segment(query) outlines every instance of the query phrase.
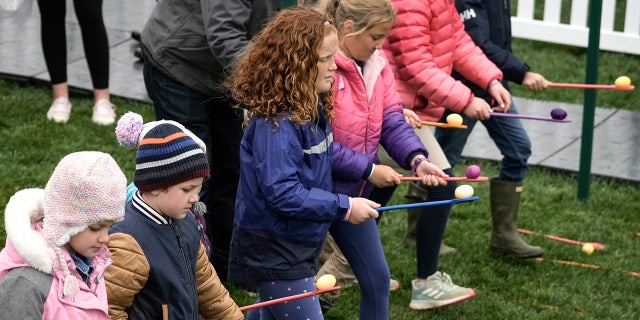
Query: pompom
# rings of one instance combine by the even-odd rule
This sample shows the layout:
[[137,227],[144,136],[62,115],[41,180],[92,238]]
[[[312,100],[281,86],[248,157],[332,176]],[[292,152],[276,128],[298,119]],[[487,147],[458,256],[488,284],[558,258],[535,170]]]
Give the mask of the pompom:
[[63,282],[63,297],[74,295],[79,292],[79,290],[78,279],[74,276],[70,274],[67,272]]
[[144,127],[143,119],[142,116],[136,113],[129,111],[122,116],[118,121],[115,130],[117,140],[120,145],[131,148],[135,148],[139,145],[139,141],[140,135]]

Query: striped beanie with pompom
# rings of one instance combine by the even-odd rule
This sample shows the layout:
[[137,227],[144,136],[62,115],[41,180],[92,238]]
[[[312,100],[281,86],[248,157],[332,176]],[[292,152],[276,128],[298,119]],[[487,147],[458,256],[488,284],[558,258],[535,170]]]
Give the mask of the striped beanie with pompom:
[[203,142],[182,125],[174,121],[160,120],[143,124],[141,116],[132,112],[128,112],[120,118],[116,127],[116,135],[119,143],[124,146],[131,147],[139,146],[136,156],[136,167],[134,175],[134,183],[141,193],[162,189],[196,178],[209,178],[210,174],[206,152],[206,148]]

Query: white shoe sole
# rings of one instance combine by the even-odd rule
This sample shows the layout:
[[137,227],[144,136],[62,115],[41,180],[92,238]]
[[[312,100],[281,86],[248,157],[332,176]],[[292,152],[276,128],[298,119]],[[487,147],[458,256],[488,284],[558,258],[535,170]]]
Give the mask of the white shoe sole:
[[475,291],[471,290],[470,294],[465,296],[447,300],[428,301],[422,300],[411,300],[409,307],[414,310],[426,310],[435,308],[442,307],[454,304],[468,300],[475,296]]

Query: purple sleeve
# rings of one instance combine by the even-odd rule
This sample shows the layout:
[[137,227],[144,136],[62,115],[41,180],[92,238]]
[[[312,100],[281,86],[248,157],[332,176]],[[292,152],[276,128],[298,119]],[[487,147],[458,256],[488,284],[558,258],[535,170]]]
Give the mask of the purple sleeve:
[[428,157],[428,152],[411,126],[406,122],[403,114],[401,105],[395,105],[385,109],[383,118],[382,133],[380,142],[391,157],[403,168],[409,170],[411,167],[408,159],[412,154],[421,153]]

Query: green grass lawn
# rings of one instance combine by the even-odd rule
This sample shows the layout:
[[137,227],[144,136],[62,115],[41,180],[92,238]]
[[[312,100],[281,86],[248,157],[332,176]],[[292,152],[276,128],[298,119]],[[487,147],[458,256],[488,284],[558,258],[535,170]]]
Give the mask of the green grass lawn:
[[[581,252],[580,247],[535,236],[524,236],[526,240],[545,249],[544,261],[525,261],[492,258],[487,247],[491,228],[488,198],[488,183],[474,183],[475,193],[481,200],[455,205],[445,237],[445,243],[458,249],[457,255],[441,258],[440,270],[449,273],[456,284],[476,289],[476,297],[460,304],[431,311],[416,312],[409,309],[410,281],[415,277],[415,252],[401,245],[406,222],[406,210],[386,212],[379,226],[392,276],[401,282],[401,289],[391,294],[391,319],[640,319],[640,278],[629,275],[631,271],[640,272],[640,222],[638,218],[640,193],[638,184],[593,177],[588,201],[577,200],[577,181],[573,174],[533,167],[527,177],[519,222],[521,228],[578,240],[598,242],[607,245],[606,250],[589,255]],[[82,150],[96,150],[111,153],[131,181],[134,168],[135,149],[128,149],[117,145],[112,127],[97,126],[91,122],[91,100],[80,97],[71,98],[74,107],[69,124],[62,125],[47,121],[45,114],[50,104],[49,89],[26,87],[0,81],[0,178],[0,221],[4,220],[4,208],[10,196],[20,189],[35,187],[43,188],[57,162],[66,154]],[[517,40],[515,48],[532,67],[555,82],[584,82],[584,50]],[[640,57],[602,52],[600,82],[611,83],[619,75],[626,74],[634,80],[640,79]],[[358,286],[344,289],[334,308],[326,315],[327,319],[358,319],[359,291]],[[631,92],[598,92],[598,106],[640,111],[638,90]],[[550,89],[542,93],[531,93],[514,85],[514,96],[582,104],[583,90]],[[114,99],[119,116],[130,110],[142,114],[146,121],[153,120],[153,110],[147,105],[121,99]],[[496,162],[467,159],[455,169],[460,176],[467,164],[479,164],[484,175],[495,176],[498,170]],[[231,294],[241,306],[255,302],[246,293],[230,286]],[[600,266],[596,269],[558,263],[559,259]],[[401,185],[390,204],[402,203],[406,186]],[[4,245],[5,237],[4,228],[0,228],[0,247]]]

